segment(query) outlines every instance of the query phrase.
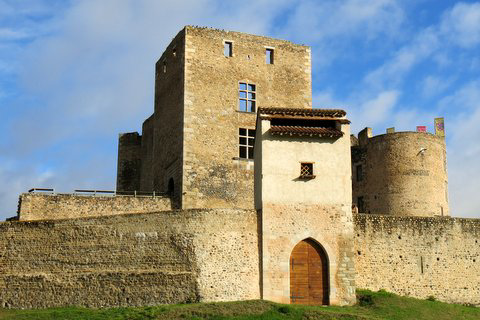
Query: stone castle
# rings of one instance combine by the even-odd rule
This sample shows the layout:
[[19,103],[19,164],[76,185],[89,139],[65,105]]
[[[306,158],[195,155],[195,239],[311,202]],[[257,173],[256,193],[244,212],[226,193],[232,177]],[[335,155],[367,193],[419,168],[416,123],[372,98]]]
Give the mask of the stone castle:
[[310,48],[285,41],[241,33],[186,26],[172,41],[155,66],[155,111],[143,124],[141,133],[120,134],[116,194],[89,196],[84,194],[28,193],[20,195],[18,221],[0,222],[0,305],[4,307],[44,307],[64,305],[107,306],[150,305],[164,303],[266,299],[283,303],[349,305],[355,303],[355,288],[384,290],[421,298],[433,296],[441,301],[480,305],[480,219],[451,218],[448,203],[445,137],[421,132],[390,132],[376,137],[368,127],[356,137],[350,134],[350,122],[342,109],[312,109]]

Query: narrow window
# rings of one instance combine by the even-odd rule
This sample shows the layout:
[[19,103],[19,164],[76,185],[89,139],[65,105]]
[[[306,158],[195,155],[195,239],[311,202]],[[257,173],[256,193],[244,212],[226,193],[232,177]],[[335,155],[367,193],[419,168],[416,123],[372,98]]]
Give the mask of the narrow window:
[[255,133],[255,129],[253,129],[239,128],[239,158],[248,159],[253,159],[254,155],[254,147]]
[[362,165],[357,165],[356,168],[356,181],[358,182],[363,180],[363,170]]
[[364,200],[363,195],[362,197],[358,197],[357,199],[357,203],[358,209],[360,213],[364,213],[365,212],[364,207]]
[[163,61],[163,73],[166,73],[167,69],[167,66],[166,61]]
[[274,62],[274,49],[267,48],[266,51],[266,64],[273,64]]
[[246,112],[255,112],[256,110],[256,86],[255,84],[251,84],[240,82],[239,85],[239,111]]
[[300,172],[300,178],[306,178],[310,179],[315,178],[315,175],[313,173],[313,163],[301,163]]
[[176,57],[176,48],[173,48],[172,53],[173,57]]
[[227,57],[232,57],[233,55],[233,46],[232,42],[229,42],[225,41],[224,44],[224,56]]

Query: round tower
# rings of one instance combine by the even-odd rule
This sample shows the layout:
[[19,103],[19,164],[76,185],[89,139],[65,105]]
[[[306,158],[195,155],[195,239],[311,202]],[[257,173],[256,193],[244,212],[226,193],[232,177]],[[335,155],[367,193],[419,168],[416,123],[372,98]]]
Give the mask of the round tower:
[[448,195],[448,182],[446,160],[446,147],[444,137],[422,132],[407,132],[389,133],[372,137],[370,127],[359,133],[358,144],[352,147],[352,170],[353,202],[357,205],[359,212],[408,216],[449,216]]

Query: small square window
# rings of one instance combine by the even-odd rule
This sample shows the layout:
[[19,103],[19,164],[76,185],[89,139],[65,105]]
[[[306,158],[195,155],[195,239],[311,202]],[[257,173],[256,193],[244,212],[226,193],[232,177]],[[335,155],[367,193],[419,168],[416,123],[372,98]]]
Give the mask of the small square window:
[[273,64],[274,62],[274,49],[271,49],[267,48],[266,51],[266,64]]
[[227,57],[232,57],[233,55],[233,44],[234,43],[225,41],[224,44],[224,56]]
[[315,178],[315,175],[313,173],[313,163],[301,163],[300,172],[300,178],[307,179],[311,179]]

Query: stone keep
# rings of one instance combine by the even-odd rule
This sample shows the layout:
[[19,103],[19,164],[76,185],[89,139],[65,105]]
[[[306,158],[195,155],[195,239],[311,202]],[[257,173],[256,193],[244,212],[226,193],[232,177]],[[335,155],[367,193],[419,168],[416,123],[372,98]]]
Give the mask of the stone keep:
[[155,91],[154,114],[144,122],[141,135],[134,133],[121,135],[119,141],[117,191],[151,191],[172,193],[174,206],[178,208],[253,208],[253,157],[247,150],[251,146],[242,146],[243,138],[253,134],[256,106],[266,106],[311,108],[311,60],[309,47],[281,40],[235,32],[186,26],[171,42],[156,64],[155,73]]
[[[353,246],[353,226],[351,205],[350,122],[346,119],[344,110],[261,108],[258,113],[256,131],[255,158],[255,206],[261,213],[262,239],[262,260],[263,298],[282,303],[327,304],[347,305],[355,302],[355,276]],[[310,257],[318,255],[317,262]]]

